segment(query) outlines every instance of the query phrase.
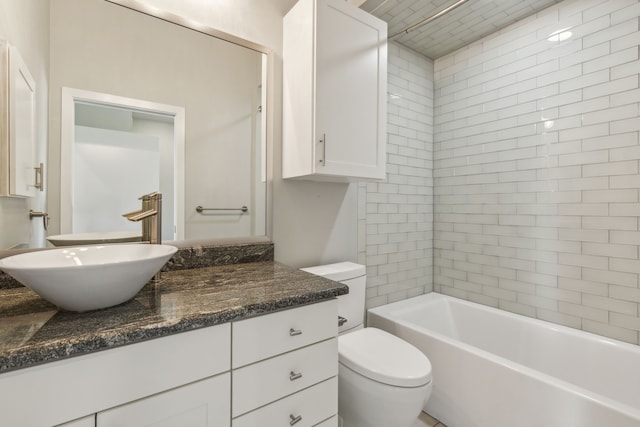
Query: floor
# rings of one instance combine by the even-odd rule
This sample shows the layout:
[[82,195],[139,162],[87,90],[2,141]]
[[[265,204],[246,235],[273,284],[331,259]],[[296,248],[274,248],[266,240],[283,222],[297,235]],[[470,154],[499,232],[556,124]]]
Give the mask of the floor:
[[447,427],[446,425],[440,422],[426,413],[422,411],[418,419],[413,425],[412,427]]

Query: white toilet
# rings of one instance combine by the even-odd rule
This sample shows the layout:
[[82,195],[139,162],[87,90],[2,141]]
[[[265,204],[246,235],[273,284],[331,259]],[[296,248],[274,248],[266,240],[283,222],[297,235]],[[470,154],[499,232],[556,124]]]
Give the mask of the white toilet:
[[302,270],[349,285],[349,294],[338,297],[339,325],[339,415],[343,423],[342,427],[410,427],[417,419],[432,390],[431,364],[426,356],[414,346],[391,334],[376,328],[364,328],[365,309],[366,273],[365,266],[349,262],[306,268]]

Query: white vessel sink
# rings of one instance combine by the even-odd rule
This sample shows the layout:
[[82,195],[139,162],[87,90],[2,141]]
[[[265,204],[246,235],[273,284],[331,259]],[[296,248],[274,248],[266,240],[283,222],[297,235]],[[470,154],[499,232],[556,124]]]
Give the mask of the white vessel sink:
[[69,246],[75,246],[95,244],[121,243],[130,242],[137,242],[143,240],[140,231],[112,231],[110,232],[101,232],[79,233],[56,235],[47,237],[47,240],[56,247]]
[[125,302],[134,297],[142,288],[162,267],[178,249],[174,246],[166,245],[136,244],[122,244],[99,246],[72,247],[31,252],[0,259],[0,268],[45,299],[61,308],[71,311],[84,311],[105,308]]

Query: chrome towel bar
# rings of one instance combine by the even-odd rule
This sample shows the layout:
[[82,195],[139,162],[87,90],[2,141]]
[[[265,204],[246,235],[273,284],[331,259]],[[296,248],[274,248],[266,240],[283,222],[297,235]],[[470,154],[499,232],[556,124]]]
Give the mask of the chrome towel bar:
[[243,206],[240,208],[204,208],[200,205],[196,207],[196,211],[199,213],[203,213],[205,211],[232,211],[239,210],[243,212],[241,213],[245,213],[249,211],[247,206]]

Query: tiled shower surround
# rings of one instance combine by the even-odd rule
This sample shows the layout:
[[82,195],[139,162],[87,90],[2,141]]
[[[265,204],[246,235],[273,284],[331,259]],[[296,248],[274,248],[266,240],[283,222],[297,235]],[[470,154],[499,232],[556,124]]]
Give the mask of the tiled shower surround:
[[639,88],[640,0],[567,0],[434,62],[435,102],[434,125],[434,290],[511,311],[638,344],[640,327],[639,307],[640,183],[640,92]]
[[433,290],[530,316],[638,344],[640,325],[640,193],[640,91],[639,86],[640,0],[567,0],[434,62],[393,42],[389,44],[388,175],[386,182],[359,184],[359,262],[367,264],[368,283],[367,304],[369,308]]
[[387,181],[359,184],[358,233],[359,262],[367,265],[367,307],[373,307],[432,291],[433,231],[433,62],[418,53],[392,42],[388,46],[388,102]]

